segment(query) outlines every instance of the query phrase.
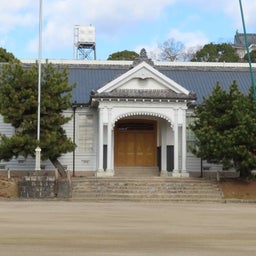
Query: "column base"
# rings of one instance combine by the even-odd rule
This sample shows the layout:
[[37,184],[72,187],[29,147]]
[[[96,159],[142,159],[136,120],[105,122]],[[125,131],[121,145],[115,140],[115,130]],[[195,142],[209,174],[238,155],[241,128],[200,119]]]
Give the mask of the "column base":
[[179,178],[188,178],[189,177],[189,173],[185,170],[179,171],[181,170],[173,170],[172,175],[172,177]]
[[187,178],[191,175],[188,174],[190,173],[185,170],[182,170],[181,173],[181,177]]
[[180,178],[181,176],[180,170],[173,170],[172,175],[172,177],[176,178]]
[[96,173],[95,174],[96,177],[102,177],[102,176],[104,173],[104,169],[98,169]]
[[107,169],[106,172],[107,177],[113,177],[115,173],[114,174],[114,170],[111,169]]
[[168,177],[169,175],[168,171],[166,170],[161,170],[160,175],[160,177]]
[[114,171],[112,170],[107,169],[106,171],[102,170],[98,170],[95,175],[97,177],[113,177],[114,175]]

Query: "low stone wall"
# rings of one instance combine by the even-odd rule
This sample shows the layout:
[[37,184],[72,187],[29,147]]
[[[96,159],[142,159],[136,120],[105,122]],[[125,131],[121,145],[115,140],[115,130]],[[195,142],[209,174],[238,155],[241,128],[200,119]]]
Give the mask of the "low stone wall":
[[26,176],[20,177],[19,181],[18,182],[18,189],[19,197],[22,198],[55,198],[57,194],[56,187],[56,181],[55,177],[43,176],[36,175],[34,176]]
[[33,176],[24,176],[19,178],[18,185],[18,193],[20,198],[33,199],[49,199],[60,198],[58,199],[66,198],[70,198],[72,194],[71,186],[71,182],[69,178],[61,179],[63,178],[57,178],[53,176],[31,175]]

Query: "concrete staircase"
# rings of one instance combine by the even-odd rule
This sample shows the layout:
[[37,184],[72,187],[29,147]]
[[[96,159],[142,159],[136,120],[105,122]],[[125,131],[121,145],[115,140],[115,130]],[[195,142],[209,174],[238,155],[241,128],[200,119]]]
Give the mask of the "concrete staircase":
[[175,178],[167,177],[169,178],[155,177],[143,177],[133,178],[127,177],[97,178],[93,177],[87,178],[84,177],[80,178],[72,178],[72,201],[95,201],[93,202],[101,201],[169,201],[214,202],[222,202],[222,193],[216,181],[208,180],[197,178]]

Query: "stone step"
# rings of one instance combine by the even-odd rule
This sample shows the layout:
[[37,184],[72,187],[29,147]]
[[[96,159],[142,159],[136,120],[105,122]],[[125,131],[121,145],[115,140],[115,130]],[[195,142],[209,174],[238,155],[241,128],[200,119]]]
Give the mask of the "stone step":
[[93,190],[85,189],[87,190],[81,189],[79,190],[73,189],[73,194],[80,193],[80,194],[83,193],[87,194],[90,193],[96,193],[101,194],[105,193],[105,194],[109,193],[109,194],[113,193],[118,194],[136,194],[134,193],[141,194],[196,194],[201,195],[214,194],[218,191],[220,194],[221,192],[221,191],[217,189],[199,190],[188,190],[190,189],[184,190],[167,190],[147,189],[143,189],[127,190],[117,189],[113,190],[107,189],[91,189]]
[[131,168],[125,167],[127,168],[116,168],[115,170],[115,174],[117,177],[121,177],[132,178],[136,176],[137,177],[143,177],[145,178],[150,177],[148,178],[155,177],[159,177],[160,175],[160,171],[159,173],[158,167],[149,167],[141,168],[143,167],[135,168]]
[[186,186],[187,187],[198,187],[196,186],[207,187],[212,186],[216,183],[208,183],[202,182],[198,183],[190,182],[167,182],[163,181],[163,182],[143,181],[97,181],[95,180],[91,181],[85,180],[87,181],[77,181],[79,182],[73,181],[73,183],[77,186],[98,186],[102,185],[112,187],[127,187],[146,186],[150,186],[169,187],[173,187],[177,188]]
[[91,195],[106,196],[127,196],[137,195],[150,196],[154,196],[158,197],[163,196],[197,196],[204,197],[208,196],[210,197],[222,194],[218,191],[207,191],[209,192],[203,191],[202,193],[193,191],[185,191],[187,192],[181,191],[147,191],[143,190],[135,191],[123,191],[117,190],[119,191],[74,191],[73,196],[76,195],[87,195],[85,196]]
[[144,197],[140,196],[136,197],[128,197],[124,198],[123,196],[119,197],[115,197],[109,196],[103,197],[88,196],[84,197],[78,197],[72,198],[72,201],[90,201],[94,202],[107,201],[130,201],[151,202],[156,201],[160,202],[162,201],[181,202],[224,202],[223,198],[217,197]]
[[[90,193],[86,194],[86,197],[92,197],[105,199],[103,198],[124,198],[122,199],[129,198],[146,198],[165,199],[175,199],[190,198],[190,199],[194,198],[198,199],[205,198],[210,199],[214,198],[215,199],[219,198],[219,196],[215,194],[208,194],[204,195],[192,194],[188,195],[180,194],[158,194],[152,195],[148,194],[132,193],[121,194],[119,193],[106,193],[102,194],[98,193]],[[84,194],[80,194],[79,196],[78,192],[75,197],[78,198],[85,198],[85,196]]]
[[92,183],[84,182],[86,183],[74,184],[73,182],[73,187],[80,188],[89,188],[91,189],[100,187],[104,188],[117,189],[127,189],[146,188],[150,188],[169,189],[185,189],[183,188],[192,189],[205,189],[215,187],[217,188],[219,186],[212,184],[169,184],[149,183],[132,183],[126,184],[128,183],[123,184],[119,183],[118,184],[100,183]]
[[206,183],[212,182],[212,183],[216,182],[212,180],[208,180],[201,178],[192,178],[194,177],[188,178],[184,178],[164,177],[135,177],[137,178],[131,177],[72,177],[72,181],[76,182],[93,181],[93,180],[98,182],[102,181],[103,182],[122,181],[135,181],[139,182],[144,181],[158,182],[163,183],[161,182],[172,183],[179,183],[177,182],[185,183],[189,183],[193,182],[200,183]]
[[145,189],[142,188],[138,189],[115,189],[101,188],[89,189],[91,188],[77,189],[73,188],[74,195],[76,192],[85,193],[93,192],[96,193],[118,193],[122,194],[129,193],[139,193],[143,194],[150,193],[148,194],[161,193],[167,193],[172,194],[170,193],[177,194],[179,193],[184,194],[188,194],[192,193],[197,194],[214,194],[215,192],[216,191],[211,188],[207,189],[190,190],[192,189],[181,189],[177,190],[173,189],[151,189],[153,188]]
[[73,182],[74,187],[79,188],[85,188],[87,187],[92,189],[95,188],[100,187],[114,189],[119,189],[117,188],[124,189],[136,189],[137,187],[142,188],[153,188],[153,187],[161,189],[185,189],[183,188],[192,189],[202,189],[214,187],[218,187],[217,184],[205,183],[197,183],[199,184],[191,183],[166,183],[146,182],[114,182],[116,183],[110,182],[104,182],[87,181],[83,182],[78,182],[80,183]]
[[[174,191],[191,191],[200,192],[209,191],[213,190],[213,187],[203,187],[205,188],[199,187],[190,187],[192,188],[184,187],[180,188],[170,187],[171,188],[165,187],[150,186],[140,187],[109,187],[105,186],[91,187],[90,186],[82,187],[83,186],[77,187],[73,186],[73,190],[76,191],[96,191],[100,192],[115,191],[140,191],[154,192],[167,191],[171,192]],[[216,189],[218,189],[217,186]]]
[[97,178],[94,177],[90,178],[73,178],[72,181],[73,190],[72,195],[72,200],[87,201],[117,201],[115,200],[124,201],[199,201],[203,202],[222,201],[222,194],[216,182],[202,179],[190,178],[164,178],[160,177],[140,178],[115,177],[107,178]]
[[145,187],[156,186],[160,188],[184,188],[184,187],[191,188],[201,187],[202,188],[216,186],[218,185],[202,183],[200,184],[187,183],[187,184],[180,183],[174,184],[176,183],[157,183],[149,182],[151,183],[141,182],[142,183],[135,182],[123,183],[95,182],[90,182],[86,181],[85,182],[77,183],[72,183],[77,187],[92,186],[90,187],[97,186],[107,186],[111,188],[120,187],[126,188],[129,187],[135,188],[136,187]]

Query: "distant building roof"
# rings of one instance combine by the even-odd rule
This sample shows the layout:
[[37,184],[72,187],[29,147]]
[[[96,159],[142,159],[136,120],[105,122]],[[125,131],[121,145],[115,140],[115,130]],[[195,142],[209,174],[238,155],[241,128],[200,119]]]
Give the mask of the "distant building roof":
[[[244,35],[243,33],[238,33],[238,31],[235,35],[234,40],[234,47],[238,47],[238,48],[242,47],[242,48],[246,47]],[[248,33],[246,34],[247,36],[248,46],[255,44],[256,44],[256,34],[252,33]]]

